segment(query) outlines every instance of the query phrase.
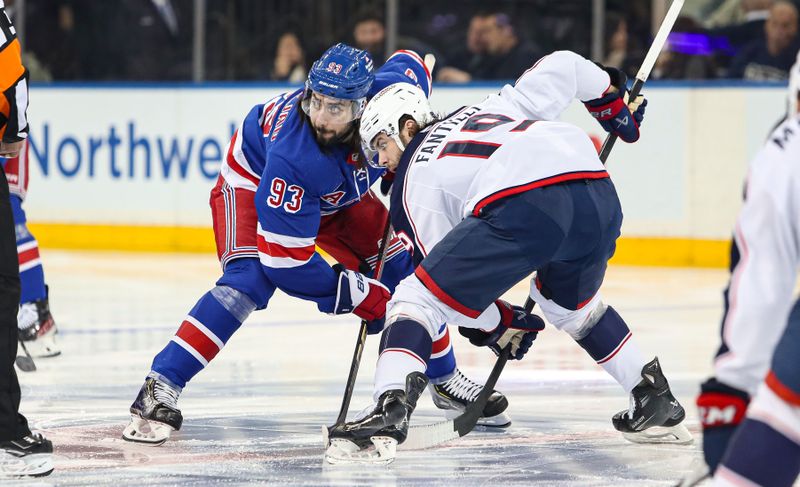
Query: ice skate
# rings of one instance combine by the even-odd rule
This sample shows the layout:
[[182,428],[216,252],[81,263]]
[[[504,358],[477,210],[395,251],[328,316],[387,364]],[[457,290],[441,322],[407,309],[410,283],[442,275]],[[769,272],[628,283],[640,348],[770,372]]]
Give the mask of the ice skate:
[[395,457],[397,445],[406,440],[410,417],[414,410],[418,399],[427,385],[427,377],[420,373],[414,372],[407,376],[405,391],[397,389],[384,392],[379,398],[374,408],[352,422],[334,426],[330,432],[330,445],[325,452],[325,461],[331,464],[348,463],[362,463],[385,464],[391,463]]
[[636,443],[659,443],[688,444],[693,441],[692,435],[681,423],[685,417],[685,411],[671,392],[657,358],[645,365],[642,370],[643,380],[632,390],[629,409],[615,414],[612,420],[614,427],[623,434],[623,438]]
[[49,308],[48,298],[21,304],[18,314],[19,339],[24,343],[27,350],[33,358],[51,357],[60,355],[61,351],[56,342],[57,329]]
[[52,458],[53,447],[51,442],[38,433],[34,433],[15,440],[0,442],[0,478],[17,477],[39,477],[49,475],[54,469]]
[[[439,409],[443,409],[447,418],[452,419],[463,413],[467,406],[476,400],[483,388],[481,384],[475,383],[463,374],[460,370],[456,369],[453,377],[441,384],[430,384],[429,387],[434,403]],[[511,422],[509,415],[505,412],[508,406],[508,401],[502,393],[494,391],[490,396],[477,425],[488,427],[503,428],[510,426]]]
[[163,381],[152,377],[148,377],[139,392],[138,396],[130,408],[131,421],[122,433],[122,438],[128,441],[155,446],[159,446],[168,440],[172,432],[180,429],[182,422],[182,416],[180,411],[177,407],[177,400],[180,394],[181,390],[173,387]]

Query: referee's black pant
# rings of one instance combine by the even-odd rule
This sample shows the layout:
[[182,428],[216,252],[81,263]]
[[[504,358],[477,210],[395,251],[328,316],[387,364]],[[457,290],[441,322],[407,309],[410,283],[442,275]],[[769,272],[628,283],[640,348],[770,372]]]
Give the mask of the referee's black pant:
[[30,434],[26,418],[18,412],[21,394],[14,364],[18,345],[17,314],[19,306],[20,290],[19,269],[14,226],[8,184],[4,171],[0,168],[0,441],[17,439]]

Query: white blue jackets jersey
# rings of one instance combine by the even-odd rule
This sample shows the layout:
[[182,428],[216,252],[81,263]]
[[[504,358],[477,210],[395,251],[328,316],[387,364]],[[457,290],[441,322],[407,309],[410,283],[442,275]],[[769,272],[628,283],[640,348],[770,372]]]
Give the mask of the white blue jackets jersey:
[[776,128],[750,164],[746,187],[746,196],[734,230],[734,242],[738,255],[727,292],[727,311],[723,320],[722,333],[723,346],[715,361],[715,376],[719,381],[745,391],[752,396],[768,371],[775,346],[785,330],[791,309],[796,299],[795,289],[800,263],[800,114],[789,118]]
[[414,263],[419,263],[452,228],[470,214],[479,214],[483,207],[499,199],[528,190],[569,180],[607,178],[607,174],[588,135],[574,125],[549,121],[557,118],[575,99],[588,100],[600,97],[609,87],[609,76],[593,63],[572,52],[558,51],[542,58],[512,85],[507,85],[496,95],[491,95],[480,103],[460,109],[442,121],[435,123],[416,135],[404,152],[395,177],[391,200],[392,221],[399,236],[414,255]]
[[[316,142],[312,127],[302,118],[300,105],[303,89],[291,93],[286,93],[252,108],[230,141],[227,157],[221,168],[221,175],[230,186],[255,192],[255,204],[258,215],[258,253],[264,270],[276,286],[290,295],[316,301],[321,312],[331,312],[334,306],[337,279],[333,270],[314,249],[321,217],[358,202],[384,171],[372,168],[365,162],[357,164],[360,155],[344,144],[322,149]],[[392,83],[411,82],[430,94],[430,74],[419,56],[410,51],[397,51],[377,73],[369,97]]]

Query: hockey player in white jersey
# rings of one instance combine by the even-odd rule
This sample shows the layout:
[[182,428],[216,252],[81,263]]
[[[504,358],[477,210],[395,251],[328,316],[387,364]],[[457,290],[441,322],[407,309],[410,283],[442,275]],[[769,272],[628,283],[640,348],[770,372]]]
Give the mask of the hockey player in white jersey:
[[[622,214],[616,191],[588,135],[573,125],[552,121],[577,97],[606,128],[627,142],[637,141],[645,104],[624,104],[625,77],[618,69],[602,69],[573,52],[560,51],[544,57],[515,82],[476,105],[464,107],[437,121],[422,91],[398,85],[385,88],[369,102],[361,121],[362,140],[378,153],[377,163],[396,172],[391,198],[391,221],[419,263],[414,274],[401,281],[387,308],[387,327],[383,333],[375,378],[375,406],[361,418],[332,432],[330,436],[356,444],[327,454],[334,461],[387,461],[384,441],[404,442],[408,421],[425,383],[424,373],[432,339],[440,322],[454,323],[473,344],[491,347],[496,353],[510,345],[512,358],[521,359],[545,324],[540,318],[498,299],[514,285],[536,271],[529,294],[553,325],[573,337],[630,395],[630,408],[615,414],[612,423],[630,441],[688,443],[692,437],[682,424],[684,410],[673,396],[656,357],[649,362],[632,339],[630,330],[616,311],[603,303],[599,290],[620,229]],[[370,452],[371,441],[379,448]]]
[[749,485],[791,486],[800,472],[800,328],[800,305],[795,290],[800,264],[800,53],[791,72],[787,119],[776,128],[750,164],[746,185],[745,199],[734,230],[730,282],[725,294],[726,310],[722,323],[722,342],[714,362],[715,376],[703,383],[697,402],[704,431],[703,445],[704,457],[717,485]]

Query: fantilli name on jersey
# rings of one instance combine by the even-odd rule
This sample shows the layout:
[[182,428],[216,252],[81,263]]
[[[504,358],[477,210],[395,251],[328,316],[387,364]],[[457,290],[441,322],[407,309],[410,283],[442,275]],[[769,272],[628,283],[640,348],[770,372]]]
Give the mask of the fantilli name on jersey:
[[507,84],[499,94],[490,96],[481,103],[461,109],[416,135],[405,151],[396,175],[391,204],[392,219],[404,242],[413,243],[414,258],[417,263],[459,222],[470,214],[479,214],[483,207],[505,197],[535,188],[570,180],[606,178],[607,174],[588,135],[574,125],[549,121],[556,119],[575,99],[588,100],[600,97],[609,86],[609,76],[593,63],[572,52],[560,51],[544,57],[520,77],[513,86]]

